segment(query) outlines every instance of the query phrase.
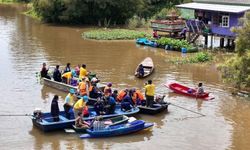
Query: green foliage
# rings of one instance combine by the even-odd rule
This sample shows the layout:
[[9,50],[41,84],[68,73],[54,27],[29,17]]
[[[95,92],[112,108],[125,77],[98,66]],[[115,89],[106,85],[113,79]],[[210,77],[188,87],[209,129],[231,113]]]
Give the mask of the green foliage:
[[138,16],[135,16],[133,17],[128,20],[127,26],[129,29],[142,28],[148,28],[149,26],[149,22],[147,21],[143,18],[139,18]]
[[100,30],[96,30],[88,31],[83,33],[83,37],[88,39],[105,40],[126,40],[139,38],[147,36],[151,36],[150,35],[144,32],[136,31],[132,30],[120,29],[98,29]]
[[159,13],[155,14],[156,15],[152,18],[159,20],[162,20],[167,19],[167,15],[171,15],[173,13],[179,15],[180,15],[180,13],[178,9],[174,8],[163,8]]
[[[184,0],[33,0],[33,5],[34,9],[38,15],[40,15],[43,20],[48,22],[61,23],[77,23],[101,25],[108,26],[114,24],[122,24],[126,23],[128,19],[132,18],[133,16],[137,16],[140,18],[144,18],[144,20],[140,19],[141,20],[141,24],[146,24],[149,18],[151,18],[154,14],[158,12],[163,8],[170,8],[177,4],[181,3]],[[142,23],[143,21],[146,23]]]
[[180,51],[182,47],[183,48],[186,48],[187,50],[187,52],[194,52],[198,50],[188,43],[188,41],[184,40],[182,40],[175,39],[163,37],[159,39],[155,42],[159,45],[163,45],[164,46],[168,45],[173,47],[175,49]]
[[23,2],[27,3],[31,1],[32,0],[0,0],[0,3],[10,3]]
[[250,40],[249,42],[250,36],[250,12],[248,12],[247,14],[246,12],[244,19],[242,19],[242,27],[236,28],[232,30],[237,33],[236,44],[236,49],[237,55],[227,60],[224,64],[220,65],[219,69],[223,72],[222,77],[223,77],[225,81],[233,83],[234,86],[240,89],[243,88],[249,88],[250,86]]
[[194,54],[196,55],[189,56],[182,58],[169,58],[169,61],[175,64],[180,64],[195,63],[201,63],[208,62],[212,60],[213,60],[213,56],[210,53],[206,52],[200,52],[198,53]]

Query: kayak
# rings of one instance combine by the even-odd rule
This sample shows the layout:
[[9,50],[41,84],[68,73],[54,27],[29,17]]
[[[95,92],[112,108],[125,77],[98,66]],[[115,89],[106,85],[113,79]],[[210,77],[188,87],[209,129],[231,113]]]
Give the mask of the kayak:
[[136,41],[137,44],[139,44],[148,46],[153,47],[157,47],[157,45],[155,41],[148,40],[147,38],[138,38]]
[[[143,61],[139,63],[135,71],[135,76],[139,78],[144,78],[150,75],[150,73],[151,75],[154,69],[154,65],[153,61],[150,57],[146,57]],[[139,77],[138,74],[137,70],[138,70],[140,64],[144,65],[143,66],[144,72],[144,76],[143,77]]]
[[207,92],[205,92],[202,94],[197,95],[197,93],[196,95],[197,91],[196,89],[185,86],[178,83],[171,83],[169,84],[165,84],[165,86],[172,90],[176,93],[181,94],[187,96],[198,98],[199,98],[206,100],[210,100],[215,98],[213,97],[208,95],[210,94]]
[[[73,111],[70,111],[70,119],[68,119],[65,117],[65,113],[64,111],[60,111],[59,116],[59,121],[54,123],[53,118],[50,113],[51,112],[41,113],[41,117],[36,117],[36,115],[31,116],[32,121],[34,126],[38,127],[40,129],[45,132],[50,131],[58,130],[68,128],[72,128],[72,126],[75,122],[74,114]],[[125,115],[129,116],[139,112],[139,108],[133,108],[129,111],[123,111],[121,110],[121,106],[117,105],[114,114],[103,115],[102,117],[105,119],[106,118],[117,117],[115,116]],[[89,112],[90,116],[88,117],[84,117],[83,120],[88,121],[89,121],[95,118],[97,115],[94,109],[95,108],[89,108]]]
[[124,135],[136,132],[153,126],[153,123],[146,123],[145,121],[141,120],[136,120],[131,122],[118,125],[112,126],[104,126],[101,128],[99,128],[87,129],[87,134],[83,134],[79,137],[82,138],[93,138],[110,137],[115,136]]

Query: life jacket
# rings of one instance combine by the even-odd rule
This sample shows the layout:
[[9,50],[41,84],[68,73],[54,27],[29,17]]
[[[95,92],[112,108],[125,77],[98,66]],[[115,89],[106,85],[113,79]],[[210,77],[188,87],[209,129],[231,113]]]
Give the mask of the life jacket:
[[120,90],[117,96],[117,99],[120,103],[126,95],[127,93],[126,94],[125,90],[121,90],[121,92]]
[[140,90],[136,90],[136,92],[134,92],[138,95],[137,96],[140,100],[141,101],[146,99],[144,97]]
[[86,84],[85,82],[80,82],[79,85],[80,95],[87,95]]

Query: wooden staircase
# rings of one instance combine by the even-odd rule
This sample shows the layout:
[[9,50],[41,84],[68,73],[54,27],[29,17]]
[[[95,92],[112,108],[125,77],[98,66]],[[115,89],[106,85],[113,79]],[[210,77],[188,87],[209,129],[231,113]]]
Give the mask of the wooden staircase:
[[207,27],[203,21],[195,20],[187,20],[186,23],[186,27],[191,35],[190,34],[189,40],[188,38],[189,43],[195,43],[195,42],[199,37],[199,36],[203,34],[203,29],[206,28],[207,28]]

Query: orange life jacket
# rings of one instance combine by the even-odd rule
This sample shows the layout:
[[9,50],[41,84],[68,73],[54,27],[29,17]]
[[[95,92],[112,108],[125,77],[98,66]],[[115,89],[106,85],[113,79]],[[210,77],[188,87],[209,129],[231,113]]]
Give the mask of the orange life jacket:
[[79,85],[80,95],[87,95],[86,84],[85,82],[80,82]]
[[126,94],[125,90],[121,90],[121,92],[120,90],[117,96],[117,99],[120,103],[124,97],[125,97],[127,93]]
[[135,92],[140,100],[140,101],[145,100],[144,96],[141,92],[140,90],[136,90],[136,92]]

